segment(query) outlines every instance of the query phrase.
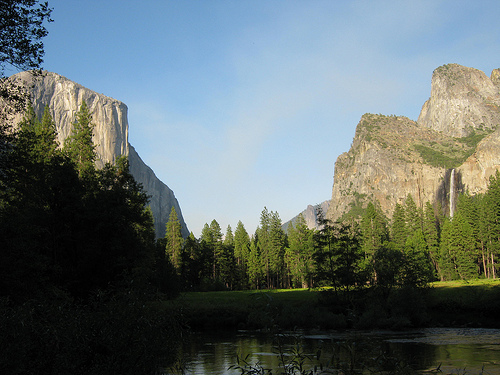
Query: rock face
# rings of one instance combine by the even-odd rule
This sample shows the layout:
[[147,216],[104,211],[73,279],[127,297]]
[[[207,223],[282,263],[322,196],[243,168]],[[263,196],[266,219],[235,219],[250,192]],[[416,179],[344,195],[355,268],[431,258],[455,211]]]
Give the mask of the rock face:
[[473,194],[485,192],[490,176],[500,169],[500,70],[494,70],[490,79],[482,71],[453,64],[435,69],[432,79],[431,97],[423,106],[417,122],[404,117],[365,114],[360,121],[350,150],[340,155],[336,161],[332,197],[327,215],[329,219],[336,220],[347,215],[358,216],[369,201],[377,201],[385,214],[391,218],[396,203],[401,203],[410,193],[420,208],[428,201],[441,208],[445,214],[449,214],[458,193],[466,190]]
[[156,176],[151,168],[145,164],[135,150],[133,146],[129,145],[129,156],[130,170],[135,179],[140,182],[151,197],[150,204],[155,220],[155,229],[158,237],[164,237],[167,223],[173,205],[181,223],[181,230],[184,237],[189,235],[188,229],[182,217],[181,209],[173,191],[159,179]]
[[320,229],[320,225],[318,222],[318,216],[320,208],[323,214],[324,215],[328,214],[327,213],[330,201],[328,200],[314,206],[310,205],[303,211],[301,213],[282,225],[283,229],[286,233],[290,224],[295,225],[299,215],[303,215],[304,218],[309,229]]
[[71,132],[73,122],[82,102],[86,102],[95,124],[94,135],[94,141],[98,158],[96,165],[101,168],[106,162],[114,163],[119,156],[129,156],[130,170],[136,181],[142,184],[146,192],[151,196],[150,203],[154,218],[157,237],[163,237],[172,205],[175,208],[181,223],[183,236],[188,236],[189,232],[185,223],[177,200],[172,190],[157,178],[151,169],[146,165],[128,142],[128,131],[127,106],[121,102],[90,90],[55,73],[45,72],[43,76],[35,79],[28,72],[22,72],[12,77],[25,85],[30,91],[34,109],[39,117],[43,114],[44,108],[48,106],[52,117],[56,125],[58,134],[58,142],[62,145]]
[[500,122],[499,70],[493,70],[490,80],[481,70],[465,67],[455,64],[449,64],[440,67],[435,70],[432,77],[431,92],[431,97],[423,106],[418,121],[419,125],[433,129],[455,137],[463,137],[469,135],[473,130],[496,129]]

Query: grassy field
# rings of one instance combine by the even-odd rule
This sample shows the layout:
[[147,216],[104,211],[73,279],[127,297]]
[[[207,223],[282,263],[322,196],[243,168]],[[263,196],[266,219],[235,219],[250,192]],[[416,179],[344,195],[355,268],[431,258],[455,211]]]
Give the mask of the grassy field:
[[261,290],[229,291],[207,292],[192,292],[184,293],[179,297],[178,301],[193,306],[250,306],[256,303],[266,302],[277,302],[293,304],[298,303],[308,303],[315,302],[318,296],[319,290],[299,289],[278,289],[274,290]]
[[500,280],[474,280],[466,282],[462,281],[440,282],[433,283],[427,299],[427,305],[430,316],[435,325],[474,326],[500,327]]
[[476,280],[467,282],[459,281],[433,283],[429,289],[419,292],[403,290],[392,291],[382,295],[378,292],[366,290],[339,297],[320,289],[294,289],[249,291],[199,292],[184,293],[174,301],[168,302],[181,310],[185,321],[193,330],[220,329],[271,329],[276,326],[285,329],[301,328],[305,329],[384,328],[408,328],[418,326],[477,326],[500,327],[500,317],[500,280]]

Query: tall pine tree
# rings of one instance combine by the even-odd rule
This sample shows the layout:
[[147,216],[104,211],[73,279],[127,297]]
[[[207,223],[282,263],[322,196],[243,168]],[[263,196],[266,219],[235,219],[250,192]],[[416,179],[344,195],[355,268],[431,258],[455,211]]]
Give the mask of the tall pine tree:
[[183,255],[182,253],[184,241],[181,232],[181,225],[176,212],[175,207],[172,206],[169,218],[166,224],[166,230],[165,237],[166,247],[165,251],[168,256],[178,275],[181,275]]
[[84,101],[76,115],[76,120],[73,124],[72,132],[68,138],[66,139],[64,147],[70,158],[73,160],[77,167],[80,176],[90,176],[95,169],[94,164],[97,158],[95,149],[96,147],[93,142],[93,131],[95,126],[92,122],[92,117],[85,101]]

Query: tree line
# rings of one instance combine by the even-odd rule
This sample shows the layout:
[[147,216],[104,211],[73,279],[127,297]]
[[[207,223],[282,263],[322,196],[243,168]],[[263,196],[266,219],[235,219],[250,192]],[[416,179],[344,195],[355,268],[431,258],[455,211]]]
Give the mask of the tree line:
[[396,205],[391,218],[386,217],[377,202],[369,202],[359,219],[350,218],[335,222],[326,219],[323,213],[319,212],[320,229],[309,229],[302,215],[284,232],[279,214],[264,208],[261,213],[260,224],[253,235],[249,234],[240,220],[234,232],[229,224],[224,235],[219,223],[214,219],[210,224],[206,223],[198,240],[192,233],[184,241],[180,233],[180,224],[174,208],[169,218],[165,237],[160,241],[185,290],[202,290],[284,288],[331,286],[335,289],[344,290],[370,285],[390,287],[413,286],[420,287],[437,280],[465,280],[477,278],[496,278],[500,243],[500,174],[498,171],[490,180],[486,193],[473,196],[466,193],[458,195],[456,209],[452,218],[443,214],[441,207],[427,202],[420,208],[409,194],[403,202]]

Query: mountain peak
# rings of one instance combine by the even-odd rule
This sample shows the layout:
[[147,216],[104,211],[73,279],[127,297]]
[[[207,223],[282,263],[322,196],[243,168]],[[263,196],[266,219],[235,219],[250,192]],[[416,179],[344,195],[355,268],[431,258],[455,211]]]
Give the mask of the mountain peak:
[[469,135],[477,129],[482,130],[495,129],[500,123],[500,93],[498,83],[500,76],[500,72],[496,70],[492,72],[492,78],[486,76],[484,72],[477,69],[466,67],[456,64],[446,64],[435,69],[432,76],[431,91],[430,99],[424,103],[418,121],[419,125],[433,129],[454,137],[464,137]]

